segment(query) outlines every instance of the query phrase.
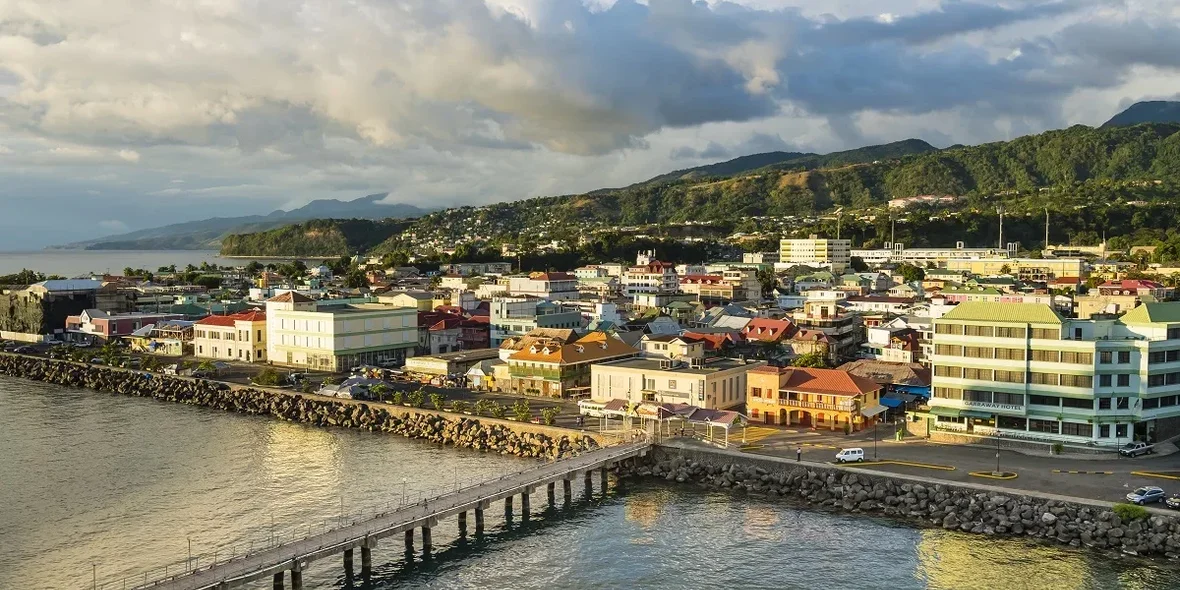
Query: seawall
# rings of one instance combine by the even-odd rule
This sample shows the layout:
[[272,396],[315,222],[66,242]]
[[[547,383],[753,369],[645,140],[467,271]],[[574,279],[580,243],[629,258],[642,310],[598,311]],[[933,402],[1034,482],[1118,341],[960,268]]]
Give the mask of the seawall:
[[1180,558],[1180,519],[1148,510],[1145,517],[1133,518],[1117,514],[1110,503],[1056,495],[1032,493],[994,486],[966,484],[905,475],[884,474],[851,467],[805,462],[674,443],[659,446],[643,460],[634,460],[619,469],[622,476],[659,478],[665,481],[802,502],[826,509],[891,517],[917,525],[991,536],[1025,537],[1076,547],[1086,547],[1146,556]]
[[279,419],[317,426],[330,426],[399,434],[406,437],[501,454],[537,458],[558,458],[600,446],[598,436],[561,428],[354,400],[345,400],[278,390],[247,387],[214,381],[156,374],[13,354],[0,354],[0,374],[71,387],[85,388],[108,393],[141,397],[256,415],[268,415]]

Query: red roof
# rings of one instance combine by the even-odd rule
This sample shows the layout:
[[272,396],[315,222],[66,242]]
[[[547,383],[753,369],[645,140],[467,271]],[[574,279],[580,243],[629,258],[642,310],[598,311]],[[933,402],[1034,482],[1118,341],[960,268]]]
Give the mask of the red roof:
[[1133,280],[1130,279],[1117,282],[1109,281],[1100,285],[1100,288],[1116,288],[1129,290],[1146,289],[1159,289],[1164,287],[1161,284],[1150,280]]
[[197,321],[196,324],[203,325],[209,325],[227,327],[233,327],[237,321],[254,322],[266,321],[265,313],[257,310],[251,310],[229,315],[211,315]]
[[529,278],[534,280],[551,281],[561,281],[576,280],[576,275],[565,272],[536,272],[529,275]]
[[680,278],[681,283],[689,284],[713,282],[720,282],[724,280],[724,277],[719,275],[686,275]]
[[843,396],[855,396],[882,389],[879,384],[869,379],[836,369],[826,369],[795,367],[776,368],[767,366],[752,370],[761,373],[778,373],[780,377],[780,389],[788,389],[801,392]]
[[311,302],[314,300],[294,291],[289,291],[267,300],[270,302],[292,302],[296,303]]
[[684,337],[694,338],[704,342],[706,350],[714,351],[723,347],[726,342],[737,345],[744,339],[741,334],[735,331],[729,332],[707,333],[700,333],[689,331],[684,332]]
[[791,335],[795,327],[793,323],[787,320],[777,320],[765,318],[754,318],[743,328],[742,333],[749,340],[764,341],[762,342],[778,341]]

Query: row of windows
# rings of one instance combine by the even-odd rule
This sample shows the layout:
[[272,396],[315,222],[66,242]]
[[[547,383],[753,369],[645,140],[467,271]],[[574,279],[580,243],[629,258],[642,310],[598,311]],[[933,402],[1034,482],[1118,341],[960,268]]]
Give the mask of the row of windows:
[[1024,395],[1011,393],[976,390],[964,390],[956,388],[940,387],[935,387],[933,391],[934,397],[955,400],[959,400],[982,403],[991,403],[1005,405],[1024,405]]
[[[1093,437],[1093,425],[1086,423],[1060,422],[1036,419],[1028,419],[1015,417],[999,416],[997,420],[998,427],[1008,429],[1019,430],[1084,437]],[[1099,438],[1110,438],[1110,424],[1099,425]],[[1127,424],[1117,424],[1115,430],[1116,437],[1127,437]]]
[[1173,385],[1180,384],[1180,372],[1172,372],[1172,373],[1148,375],[1148,387],[1154,387],[1168,385]]
[[1175,350],[1159,351],[1150,352],[1148,355],[1148,364],[1155,364],[1167,362],[1174,362],[1180,360],[1180,349]]
[[1180,404],[1180,396],[1174,395],[1151,399],[1143,399],[1143,409],[1147,410],[1151,409],[1155,409],[1163,407],[1172,407]]
[[[1116,358],[1112,351],[1101,351],[1099,354],[1099,364],[1112,364],[1114,358]],[[1127,364],[1131,362],[1131,358],[1130,351],[1117,351],[1117,364]]]
[[[1113,377],[1117,378],[1117,387],[1129,387],[1130,375],[1128,374],[1118,374],[1113,376]],[[1112,386],[1112,376],[1111,374],[1099,375],[1099,387],[1108,387]]]
[[[1012,371],[961,367],[945,365],[935,365],[934,370],[934,376],[1011,383],[1031,383],[1031,384],[1089,388],[1093,386],[1093,375],[1065,375],[1054,373]],[[1180,373],[1176,376],[1180,380]]]

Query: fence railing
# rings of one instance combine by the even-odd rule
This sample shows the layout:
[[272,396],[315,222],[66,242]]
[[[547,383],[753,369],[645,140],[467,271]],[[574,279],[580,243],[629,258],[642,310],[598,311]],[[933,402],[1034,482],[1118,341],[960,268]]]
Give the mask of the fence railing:
[[[345,529],[367,521],[379,519],[403,510],[419,507],[437,506],[444,512],[453,508],[457,504],[445,505],[446,499],[477,488],[487,488],[490,496],[511,488],[495,484],[529,475],[547,466],[574,461],[590,453],[647,441],[618,439],[610,446],[583,452],[574,452],[560,459],[551,459],[538,466],[487,478],[457,478],[449,485],[433,486],[423,489],[404,489],[397,500],[368,506],[360,511],[358,515],[317,518],[318,523],[293,527],[280,531],[270,530],[265,536],[212,547],[166,564],[133,574],[109,576],[102,582],[93,584],[93,590],[111,590],[123,588],[151,587],[232,562],[240,562],[276,548],[317,537],[323,537],[324,542],[316,550],[354,539],[355,535],[342,537]],[[96,581],[99,564],[92,564]]]

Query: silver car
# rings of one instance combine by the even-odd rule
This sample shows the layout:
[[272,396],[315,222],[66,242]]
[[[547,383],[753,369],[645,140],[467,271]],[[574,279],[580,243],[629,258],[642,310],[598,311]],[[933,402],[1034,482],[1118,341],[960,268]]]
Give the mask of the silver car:
[[1142,505],[1157,502],[1164,500],[1166,496],[1165,492],[1161,488],[1154,486],[1144,486],[1136,489],[1126,495],[1126,500],[1133,504]]

